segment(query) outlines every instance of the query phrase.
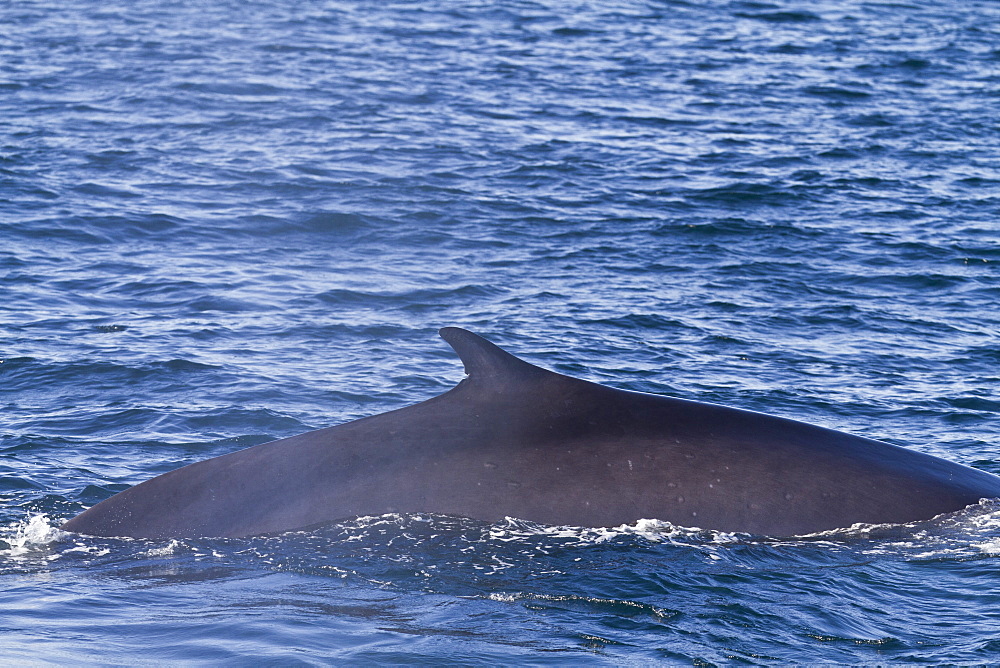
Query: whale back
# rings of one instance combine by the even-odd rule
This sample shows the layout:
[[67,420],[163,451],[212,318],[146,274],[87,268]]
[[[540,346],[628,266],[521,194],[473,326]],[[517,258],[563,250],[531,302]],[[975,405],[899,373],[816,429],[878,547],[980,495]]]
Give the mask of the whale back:
[[119,493],[68,521],[63,529],[96,535],[147,537],[242,536],[279,533],[357,516],[390,513],[436,513],[492,521],[512,517],[554,525],[615,526],[645,518],[710,529],[778,535],[802,534],[864,523],[908,522],[958,510],[985,498],[1000,497],[1000,477],[900,447],[792,420],[717,405],[615,389],[549,371],[522,360],[467,330],[448,326],[440,333],[462,359],[467,377],[446,393],[412,406],[252,447],[180,468]]

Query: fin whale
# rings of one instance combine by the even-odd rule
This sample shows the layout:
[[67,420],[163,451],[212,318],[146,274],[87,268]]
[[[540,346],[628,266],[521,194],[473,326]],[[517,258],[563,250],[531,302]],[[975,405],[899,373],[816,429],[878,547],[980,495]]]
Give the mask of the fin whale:
[[463,360],[467,377],[446,393],[408,407],[259,445],[182,467],[118,493],[63,524],[62,529],[90,535],[144,537],[235,537],[280,533],[364,515],[392,513],[432,513],[497,521],[509,516],[551,525],[616,526],[647,518],[706,529],[784,536],[799,535],[864,523],[900,523],[931,518],[1000,495],[999,476],[904,448],[788,419],[711,404],[615,389],[551,372],[521,360],[469,331],[449,326],[439,332]]

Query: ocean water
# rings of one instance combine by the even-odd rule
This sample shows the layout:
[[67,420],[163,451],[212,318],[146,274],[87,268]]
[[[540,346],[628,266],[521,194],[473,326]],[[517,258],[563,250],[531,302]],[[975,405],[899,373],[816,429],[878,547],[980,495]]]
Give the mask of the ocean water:
[[646,520],[632,526],[590,529],[424,516],[363,517],[312,532],[256,539],[154,541],[93,538],[58,532],[59,523],[114,493],[181,465],[296,433],[390,410],[438,395],[462,379],[462,365],[435,333],[443,325],[466,326],[538,365],[612,386],[731,405],[814,422],[1000,473],[1000,9],[994,0],[870,2],[644,1],[390,1],[20,0],[0,5],[0,659],[4,663],[281,665],[466,664],[987,663],[1000,657],[1000,506],[989,501],[955,515],[904,526],[861,527],[798,539],[713,533]]

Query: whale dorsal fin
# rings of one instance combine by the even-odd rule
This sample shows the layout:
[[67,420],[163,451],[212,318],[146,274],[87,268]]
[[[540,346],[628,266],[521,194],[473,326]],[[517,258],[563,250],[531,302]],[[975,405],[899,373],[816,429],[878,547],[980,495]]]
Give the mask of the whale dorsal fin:
[[552,373],[518,358],[485,339],[467,330],[456,327],[446,327],[439,330],[439,334],[455,351],[463,362],[468,379],[476,381],[487,380],[493,382],[522,379],[528,376]]

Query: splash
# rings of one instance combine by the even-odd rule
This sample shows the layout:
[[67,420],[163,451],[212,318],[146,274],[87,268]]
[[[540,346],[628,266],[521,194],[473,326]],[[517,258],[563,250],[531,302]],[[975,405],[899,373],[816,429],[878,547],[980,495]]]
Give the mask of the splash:
[[51,524],[47,515],[37,514],[7,527],[4,533],[3,540],[9,547],[5,550],[0,550],[0,554],[15,558],[33,556],[38,556],[40,552],[46,552],[47,546],[69,535]]
[[172,539],[167,544],[160,547],[150,549],[144,552],[144,556],[152,558],[172,556],[181,552],[183,546],[180,541]]

